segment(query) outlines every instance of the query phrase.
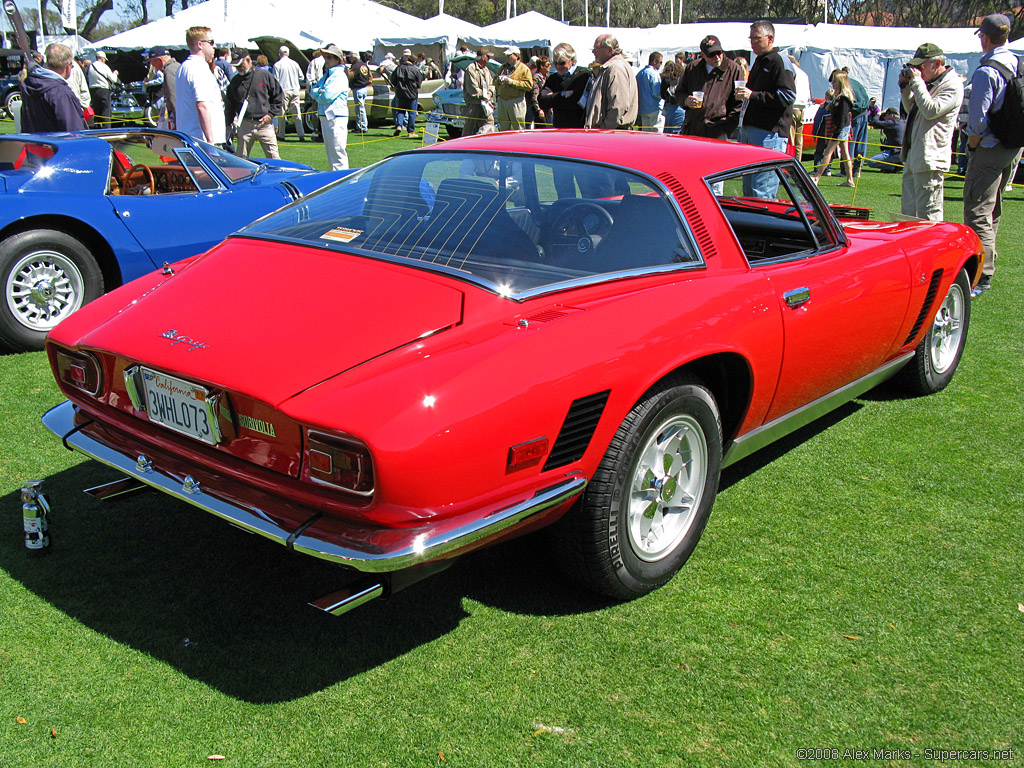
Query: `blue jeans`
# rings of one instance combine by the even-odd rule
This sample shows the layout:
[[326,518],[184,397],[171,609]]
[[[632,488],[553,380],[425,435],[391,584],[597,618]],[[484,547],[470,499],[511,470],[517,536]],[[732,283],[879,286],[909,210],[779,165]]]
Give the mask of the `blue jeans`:
[[395,125],[396,129],[404,130],[412,134],[415,130],[416,115],[418,108],[418,99],[414,99],[407,101],[401,96],[396,94],[393,100],[393,106]]
[[365,102],[367,97],[371,93],[371,89],[368,85],[367,87],[359,88],[353,90],[354,103],[356,114],[356,128],[365,132],[368,128],[368,119]]
[[865,112],[860,115],[852,118],[851,130],[849,147],[851,160],[853,158],[853,168],[855,175],[860,169],[862,161],[856,158],[866,156],[868,123],[867,112]]
[[[779,177],[775,171],[748,174],[743,176],[743,196],[753,196],[761,198],[772,199],[776,198],[779,184]],[[777,133],[754,127],[745,125],[740,128],[739,138],[740,142],[763,147],[781,152],[786,150],[788,143],[788,136],[781,136]]]
[[878,169],[884,172],[896,173],[902,171],[902,164],[899,150],[886,150],[864,161],[864,165],[870,168]]

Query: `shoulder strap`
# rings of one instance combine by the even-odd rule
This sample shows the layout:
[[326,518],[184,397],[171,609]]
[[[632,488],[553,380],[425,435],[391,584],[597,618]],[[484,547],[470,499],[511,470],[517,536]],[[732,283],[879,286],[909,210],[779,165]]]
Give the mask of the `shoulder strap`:
[[992,68],[999,72],[1003,76],[1007,83],[1015,77],[1021,74],[1022,64],[1020,60],[1018,59],[1017,75],[1004,64],[993,59],[981,66],[987,66]]

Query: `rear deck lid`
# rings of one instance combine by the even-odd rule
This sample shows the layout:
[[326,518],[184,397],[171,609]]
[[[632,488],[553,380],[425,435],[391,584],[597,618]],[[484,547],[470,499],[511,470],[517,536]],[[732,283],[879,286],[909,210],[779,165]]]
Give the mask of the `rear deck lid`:
[[288,245],[236,237],[224,242],[79,339],[85,345],[109,351],[160,370],[241,393],[274,405],[328,378],[462,321],[463,292],[432,275],[408,268],[311,247]]

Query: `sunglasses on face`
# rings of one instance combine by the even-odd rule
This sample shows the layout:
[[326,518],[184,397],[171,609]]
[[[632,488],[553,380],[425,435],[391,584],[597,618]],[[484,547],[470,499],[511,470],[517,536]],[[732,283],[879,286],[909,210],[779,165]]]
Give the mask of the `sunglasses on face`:
[[556,66],[563,66],[568,65],[569,62],[566,60],[557,60],[554,62]]

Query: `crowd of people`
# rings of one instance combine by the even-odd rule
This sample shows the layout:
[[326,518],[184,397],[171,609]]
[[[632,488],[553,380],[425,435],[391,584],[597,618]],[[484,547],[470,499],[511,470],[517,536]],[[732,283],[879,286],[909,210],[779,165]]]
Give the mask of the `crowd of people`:
[[[801,158],[804,110],[811,104],[809,81],[795,59],[776,50],[774,26],[766,20],[750,25],[750,49],[756,57],[751,68],[743,57],[728,57],[717,35],[705,36],[695,57],[680,53],[667,63],[660,52],[651,53],[645,66],[635,70],[612,34],[599,34],[592,50],[593,62],[586,67],[568,42],[554,46],[551,58],[541,56],[524,63],[519,47],[508,46],[496,75],[491,71],[489,51],[481,49],[469,65],[451,70],[452,84],[462,88],[465,105],[464,135],[536,127],[640,130],[735,140],[785,152],[791,141]],[[863,167],[902,173],[902,214],[938,222],[944,218],[944,180],[958,154],[957,169],[965,176],[963,221],[977,232],[986,252],[980,291],[990,287],[997,257],[996,242],[1003,193],[1009,186],[1022,150],[993,126],[993,114],[1000,112],[1009,83],[1022,66],[1007,47],[1010,20],[1000,13],[986,16],[977,31],[983,55],[967,86],[935,43],[923,43],[900,74],[901,105],[882,111],[846,67],[834,70],[813,130],[818,140],[811,177],[816,185],[831,172],[833,156],[838,156],[844,186],[854,187]],[[215,145],[228,145],[245,158],[258,142],[267,157],[277,158],[289,117],[294,121],[299,142],[306,141],[301,90],[315,103],[319,128],[331,169],[348,168],[349,97],[353,97],[356,133],[368,131],[367,103],[374,73],[392,84],[394,135],[415,136],[421,82],[443,77],[434,61],[405,48],[400,56],[389,53],[375,66],[369,53],[356,55],[329,44],[317,50],[305,73],[282,45],[275,65],[242,49],[217,48],[208,27],[192,27],[185,34],[189,55],[180,65],[162,45],[150,50],[148,83],[160,83],[163,105],[160,123]],[[100,51],[93,62],[76,61],[68,47],[54,43],[22,75],[24,131],[73,130],[110,124],[110,95],[119,78]],[[744,195],[775,197],[779,176],[766,172],[744,176]],[[867,156],[867,127],[882,131],[882,152]]]

